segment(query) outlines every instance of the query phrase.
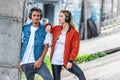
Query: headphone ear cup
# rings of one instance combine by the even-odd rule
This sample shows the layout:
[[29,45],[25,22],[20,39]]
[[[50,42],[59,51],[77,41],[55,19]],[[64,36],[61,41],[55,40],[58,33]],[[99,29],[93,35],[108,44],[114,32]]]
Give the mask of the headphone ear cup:
[[31,19],[31,11],[29,14],[29,19]]
[[65,20],[66,22],[70,22],[70,20],[69,16],[66,16]]
[[42,11],[40,15],[40,21],[42,18]]

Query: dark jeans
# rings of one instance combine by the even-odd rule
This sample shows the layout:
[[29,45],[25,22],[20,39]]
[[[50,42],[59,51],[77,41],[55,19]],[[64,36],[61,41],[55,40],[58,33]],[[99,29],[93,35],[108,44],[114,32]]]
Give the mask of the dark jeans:
[[41,68],[34,69],[34,63],[23,64],[22,67],[23,70],[27,79],[28,80],[34,80],[35,74],[36,73],[40,75],[41,75],[44,80],[53,80],[51,75],[47,67],[44,62],[43,62],[41,66],[39,67]]
[[[79,79],[80,80],[86,80],[86,79],[82,70],[74,63],[73,62],[72,67],[71,69],[67,69],[68,71],[76,75]],[[60,76],[61,72],[62,65],[53,65],[52,63],[52,68],[54,80],[61,80]]]

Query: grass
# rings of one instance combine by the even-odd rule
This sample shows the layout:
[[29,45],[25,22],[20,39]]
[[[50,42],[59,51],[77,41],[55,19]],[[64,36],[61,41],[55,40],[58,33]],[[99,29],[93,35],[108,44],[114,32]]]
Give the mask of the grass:
[[87,53],[82,55],[83,56],[78,55],[75,60],[76,63],[83,63],[94,60],[107,55],[105,52],[97,52],[99,53],[91,54]]

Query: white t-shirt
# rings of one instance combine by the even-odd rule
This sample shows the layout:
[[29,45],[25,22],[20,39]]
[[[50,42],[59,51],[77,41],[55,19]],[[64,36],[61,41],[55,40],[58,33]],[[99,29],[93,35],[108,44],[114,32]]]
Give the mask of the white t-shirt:
[[52,36],[53,38],[52,34],[53,33],[47,32],[44,42],[44,44],[49,44],[50,47],[52,44]]
[[[34,55],[34,43],[35,31],[39,28],[36,28],[32,26],[31,27],[30,31],[31,33],[29,39],[28,45],[27,46],[22,60],[20,64],[23,65],[21,64],[34,63],[35,62]],[[44,44],[48,44],[51,45],[52,43],[51,44],[52,40],[52,34],[51,33],[47,33],[44,41]],[[24,34],[22,36],[22,41],[23,43],[23,38]]]
[[51,63],[53,64],[60,65],[64,65],[64,57],[63,59],[64,55],[64,50],[65,44],[66,32],[62,31],[56,43],[55,48],[52,59]]
[[[31,27],[30,31],[31,33],[29,39],[29,41],[24,54],[23,58],[21,62],[21,66],[22,64],[31,63],[35,62],[34,57],[34,52],[33,54],[34,47],[34,43],[35,31],[39,28],[36,28],[32,26]],[[22,41],[23,41],[23,40],[22,39]]]

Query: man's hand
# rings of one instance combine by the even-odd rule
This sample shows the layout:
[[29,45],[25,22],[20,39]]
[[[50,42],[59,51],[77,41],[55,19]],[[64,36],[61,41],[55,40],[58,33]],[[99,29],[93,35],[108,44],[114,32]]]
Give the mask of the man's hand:
[[22,72],[23,71],[21,66],[19,62],[18,64],[18,69]]
[[48,48],[48,44],[44,44],[44,48],[42,54],[38,60],[34,63],[34,69],[39,68],[40,68],[41,65],[45,55],[46,55]]
[[71,69],[72,67],[72,63],[70,62],[68,62],[66,67],[67,69]]
[[42,62],[43,61],[39,61],[39,60],[35,62],[34,65],[34,69],[39,68],[41,66]]

